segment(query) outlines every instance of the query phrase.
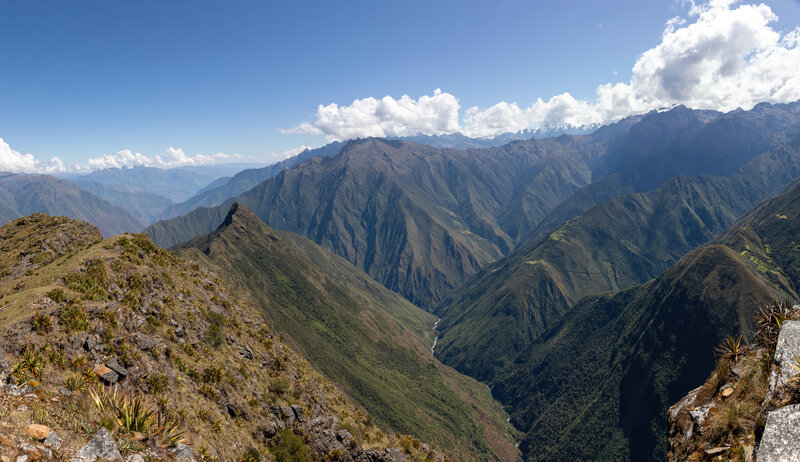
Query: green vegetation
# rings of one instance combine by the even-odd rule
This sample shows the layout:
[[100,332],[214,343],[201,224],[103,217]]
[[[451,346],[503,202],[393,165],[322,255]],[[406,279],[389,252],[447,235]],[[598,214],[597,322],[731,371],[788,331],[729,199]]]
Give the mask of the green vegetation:
[[[395,432],[411,434],[468,458],[475,454],[493,454],[497,449],[488,445],[489,430],[498,439],[498,445],[514,454],[513,440],[500,414],[494,414],[492,421],[481,417],[465,397],[481,392],[482,385],[472,382],[472,386],[455,385],[430,355],[430,328],[436,319],[380,286],[344,261],[303,238],[287,233],[277,234],[241,205],[232,210],[226,225],[210,235],[187,243],[184,255],[204,261],[208,258],[241,294],[246,294],[262,309],[273,327],[306,354],[312,364],[337,383],[371,414],[377,424]],[[280,396],[290,391],[288,382],[274,380],[268,390]],[[271,367],[280,370],[282,361],[277,356]],[[213,317],[207,309],[203,315],[211,324]],[[213,387],[207,382],[206,391],[213,397]]]
[[71,273],[64,277],[64,282],[69,289],[80,292],[87,300],[104,301],[109,299],[109,295],[105,288],[108,276],[104,263],[98,260],[92,260],[86,263],[85,271]]
[[74,301],[69,301],[59,312],[59,320],[61,324],[65,326],[68,330],[73,331],[89,330],[90,326],[86,310],[82,303]]
[[276,462],[313,462],[314,460],[307,445],[303,440],[303,438],[293,433],[289,430],[280,430],[277,436],[278,442],[274,447],[270,448],[270,453]]
[[[509,256],[495,263],[467,284],[452,293],[435,311],[442,319],[439,328],[442,334],[437,344],[437,357],[462,372],[488,382],[524,348],[584,296],[631,287],[654,278],[688,252],[718,235],[761,200],[778,191],[789,179],[780,176],[784,163],[769,164],[767,158],[757,160],[730,177],[676,177],[653,191],[622,196],[596,206],[566,223],[547,237],[530,242]],[[778,184],[763,185],[761,176],[780,179]],[[764,263],[759,266],[763,273],[774,268],[774,264]],[[786,154],[786,163],[794,158]],[[765,262],[772,260],[760,257]]]

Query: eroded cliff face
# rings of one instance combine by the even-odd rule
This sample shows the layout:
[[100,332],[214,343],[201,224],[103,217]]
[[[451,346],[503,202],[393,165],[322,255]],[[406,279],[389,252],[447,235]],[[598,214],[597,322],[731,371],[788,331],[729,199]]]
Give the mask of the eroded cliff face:
[[722,460],[771,462],[793,460],[800,458],[800,353],[800,320],[800,306],[790,307],[786,304],[775,304],[762,309],[757,318],[759,329],[755,335],[756,343],[748,345],[731,338],[718,347],[719,361],[715,371],[706,383],[692,391],[669,410],[670,434],[669,461],[687,461]]
[[188,262],[156,246],[144,235],[121,235],[104,241],[96,229],[82,222],[38,214],[0,227],[0,261],[5,269],[0,277],[0,455],[7,457],[90,460],[104,459],[253,460],[268,456],[278,460],[318,460],[399,461],[412,457],[445,460],[441,454],[413,437],[385,434],[367,414],[272,331],[257,308],[230,295],[219,277],[199,263]]

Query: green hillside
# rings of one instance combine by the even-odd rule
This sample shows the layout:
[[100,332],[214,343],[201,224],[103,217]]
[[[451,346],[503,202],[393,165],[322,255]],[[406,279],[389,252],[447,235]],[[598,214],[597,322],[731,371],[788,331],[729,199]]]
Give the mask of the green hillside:
[[730,177],[703,176],[695,177],[676,177],[653,191],[626,195],[594,207],[544,238],[529,244],[489,267],[451,295],[435,311],[442,319],[437,354],[442,361],[479,380],[490,380],[494,372],[502,367],[581,297],[594,293],[619,290],[645,282],[658,275],[688,252],[718,235],[761,201],[781,190],[800,174],[800,150],[797,145],[788,145],[760,155]]
[[798,262],[800,251],[796,238],[800,233],[800,184],[794,184],[786,191],[766,201],[709,244],[690,253],[655,280],[618,293],[588,296],[553,324],[499,373],[493,385],[493,394],[509,408],[514,425],[527,433],[521,445],[527,460],[590,460],[620,458],[627,460],[664,459],[667,449],[666,409],[689,391],[703,383],[714,366],[713,348],[727,335],[750,335],[755,308],[777,297],[797,300]]
[[521,446],[527,461],[619,460],[665,460],[667,447],[666,410],[680,397],[703,382],[714,365],[713,348],[727,335],[748,334],[757,305],[771,300],[774,294],[739,254],[723,246],[709,246],[692,252],[654,281],[619,293],[587,297],[518,355],[514,363],[501,373],[493,384],[493,392],[510,410],[514,425],[526,433]]
[[[301,234],[342,256],[390,289],[398,292],[420,306],[431,308],[481,267],[511,251],[515,241],[503,228],[497,218],[507,204],[514,202],[515,194],[522,194],[521,181],[538,182],[553,193],[548,197],[539,197],[532,207],[540,217],[590,179],[585,167],[588,157],[601,154],[601,147],[591,147],[592,139],[584,137],[562,137],[557,139],[519,141],[497,148],[463,151],[439,149],[407,142],[372,139],[350,141],[337,156],[312,159],[263,182],[237,199],[272,227]],[[213,230],[221,221],[230,202],[216,208],[196,210],[189,214],[172,220],[158,222],[145,231],[162,245],[171,245]],[[567,152],[572,153],[557,174],[553,174],[552,165]]]
[[387,290],[345,261],[304,238],[274,231],[264,224],[250,210],[236,203],[218,230],[182,245],[182,256],[202,259],[216,266],[227,281],[256,305],[261,306],[271,325],[308,358],[313,365],[337,383],[361,405],[367,409],[380,426],[419,437],[438,444],[459,459],[508,460],[515,458],[514,440],[499,405],[492,402],[488,392],[482,384],[462,376],[435,360],[430,353],[435,317],[414,306],[398,295]]

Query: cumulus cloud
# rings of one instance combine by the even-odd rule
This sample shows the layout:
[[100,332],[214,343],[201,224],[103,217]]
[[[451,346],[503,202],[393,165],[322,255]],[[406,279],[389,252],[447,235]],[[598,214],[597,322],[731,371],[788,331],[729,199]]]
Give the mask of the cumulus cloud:
[[487,108],[469,107],[460,118],[458,99],[454,95],[438,90],[417,100],[404,96],[397,100],[387,96],[380,100],[372,98],[358,99],[348,106],[320,105],[313,123],[306,122],[283,133],[325,134],[329,140],[371,136],[400,136],[418,134],[442,134],[458,131],[471,136],[486,137],[523,129],[569,124],[578,126],[613,122],[626,116],[654,109],[681,104],[700,109],[732,110],[738,107],[748,109],[760,102],[788,102],[800,99],[800,28],[782,34],[771,27],[778,18],[766,4],[741,4],[735,0],[711,0],[705,3],[687,2],[687,14],[667,20],[659,44],[641,54],[633,66],[631,82],[604,83],[598,86],[594,100],[578,100],[567,92],[545,99],[540,98],[527,108],[505,100]]
[[148,167],[169,168],[194,165],[203,165],[226,161],[241,159],[242,155],[218,153],[211,155],[198,154],[194,156],[189,156],[180,148],[169,147],[161,154],[154,156],[149,156],[127,150],[120,151],[115,154],[108,154],[88,160],[86,165],[76,166],[76,170],[91,170],[111,168],[130,168],[140,166]]
[[330,140],[338,140],[369,136],[384,137],[405,136],[419,134],[431,134],[450,133],[459,130],[459,103],[455,96],[437,89],[430,95],[425,95],[416,100],[405,94],[397,100],[388,95],[380,99],[372,98],[358,99],[346,106],[340,106],[334,103],[318,107],[314,123],[303,123],[296,127],[280,132],[291,134],[303,133],[327,135]]
[[38,160],[31,154],[23,154],[14,150],[0,137],[0,171],[16,173],[38,173],[49,174],[63,172],[65,169],[63,162],[57,157],[52,157],[47,161],[43,162]]

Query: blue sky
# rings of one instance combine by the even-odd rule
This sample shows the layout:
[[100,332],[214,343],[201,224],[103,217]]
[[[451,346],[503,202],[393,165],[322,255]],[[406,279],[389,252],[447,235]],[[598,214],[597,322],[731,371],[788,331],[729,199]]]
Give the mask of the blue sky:
[[[316,145],[354,133],[358,135],[445,131],[455,126],[474,135],[490,135],[498,131],[560,121],[562,111],[530,106],[567,92],[578,102],[567,101],[565,121],[606,121],[656,102],[673,102],[655,90],[622,111],[577,106],[583,100],[595,104],[598,84],[631,83],[632,69],[643,53],[662,44],[666,21],[676,16],[684,18],[678,29],[702,20],[702,13],[691,13],[692,4],[670,1],[492,1],[408,1],[320,2],[88,1],[61,2],[23,0],[0,3],[0,54],[4,64],[0,79],[0,135],[10,153],[29,153],[40,162],[57,155],[67,166],[129,149],[131,155],[171,157],[168,147],[182,150],[175,158],[221,153],[242,155],[242,161],[276,159],[276,153],[302,145]],[[356,99],[410,96],[413,117],[417,99],[438,89],[451,100],[433,98],[429,105],[448,122],[408,121],[405,116],[364,127],[357,126],[363,107],[353,103]],[[800,3],[796,0],[766,1],[769,11],[780,19],[771,19],[767,28],[783,37],[800,25]],[[710,102],[691,97],[683,101],[700,105],[730,105],[730,94]],[[316,108],[336,102],[336,109],[321,116]],[[788,98],[773,91],[760,99]],[[742,5],[727,1],[723,8],[733,10]],[[352,104],[356,115],[339,110]],[[475,106],[471,122],[467,123],[468,109]],[[306,122],[306,128],[281,133]]]

